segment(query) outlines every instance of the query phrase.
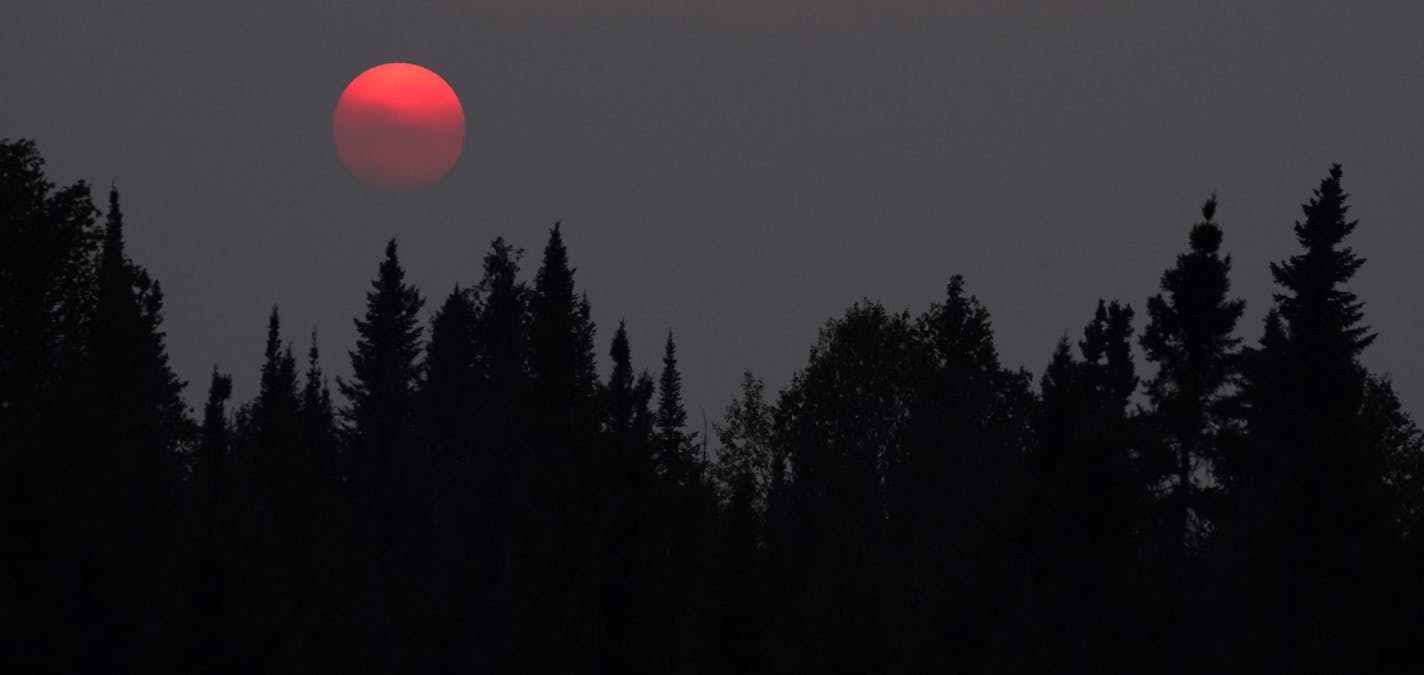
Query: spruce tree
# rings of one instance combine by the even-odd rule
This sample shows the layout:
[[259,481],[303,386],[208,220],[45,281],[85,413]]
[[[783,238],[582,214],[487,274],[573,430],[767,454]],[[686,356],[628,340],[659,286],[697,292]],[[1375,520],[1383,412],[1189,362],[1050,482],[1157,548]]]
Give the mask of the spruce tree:
[[366,298],[366,313],[356,321],[357,347],[351,352],[352,380],[338,379],[338,387],[348,403],[341,413],[348,465],[355,541],[363,590],[363,604],[358,621],[364,654],[362,658],[379,670],[406,661],[412,647],[405,634],[391,635],[385,627],[392,620],[402,622],[415,618],[403,612],[392,617],[389,607],[402,607],[408,613],[414,605],[412,586],[395,583],[425,558],[419,524],[425,502],[415,478],[420,465],[415,452],[416,399],[420,384],[421,327],[418,316],[424,302],[417,289],[406,283],[394,239],[390,240]]
[[203,524],[210,528],[213,524],[212,519],[221,499],[225,484],[230,477],[226,475],[232,433],[225,406],[232,394],[232,376],[221,374],[214,365],[202,420],[198,446],[195,454],[190,481],[195,504],[202,516]]
[[396,240],[388,241],[378,274],[366,296],[366,312],[363,318],[356,319],[357,347],[350,353],[353,375],[351,380],[339,380],[339,388],[349,405],[342,413],[350,447],[361,455],[356,461],[364,463],[363,469],[378,472],[359,476],[363,482],[371,480],[393,464],[392,452],[408,441],[414,410],[414,396],[420,381],[421,328],[417,317],[424,303],[417,289],[405,283],[405,274],[398,257]]
[[338,473],[335,418],[329,387],[321,366],[317,332],[314,328],[310,338],[307,361],[299,406],[301,418],[302,432],[309,450],[314,454],[320,479],[330,485],[338,479]]
[[617,445],[627,445],[631,440],[635,411],[635,386],[630,349],[625,323],[620,320],[611,345],[610,354],[613,366],[605,389],[606,407],[606,416],[608,431]]
[[1399,536],[1388,480],[1391,450],[1380,444],[1384,436],[1369,427],[1366,411],[1370,377],[1358,358],[1376,337],[1363,324],[1363,303],[1345,287],[1365,262],[1344,242],[1359,224],[1350,218],[1340,165],[1333,165],[1303,209],[1304,220],[1295,222],[1294,233],[1303,250],[1270,268],[1279,287],[1260,347],[1247,352],[1244,393],[1248,436],[1232,461],[1230,512],[1225,550],[1239,550],[1232,597],[1240,604],[1231,612],[1245,622],[1240,631],[1270,629],[1270,638],[1261,644],[1237,643],[1253,663],[1293,672],[1349,669],[1390,658],[1401,645],[1389,643],[1391,602],[1399,593],[1386,584]]
[[473,419],[478,414],[479,396],[482,385],[482,366],[476,339],[476,302],[470,291],[457,286],[447,297],[431,320],[430,339],[426,349],[425,372],[421,393],[426,442],[433,455],[429,458],[437,474],[452,472],[472,481]]
[[517,660],[514,647],[527,622],[517,615],[531,569],[519,562],[526,555],[540,555],[530,536],[541,528],[534,511],[540,500],[531,481],[535,466],[527,436],[530,423],[531,389],[529,380],[528,289],[518,279],[521,252],[497,237],[483,258],[483,276],[476,289],[483,301],[478,305],[474,329],[481,367],[480,405],[474,413],[483,470],[477,496],[485,511],[483,522],[473,530],[478,538],[478,561],[474,566],[481,595],[489,600],[481,604],[474,641],[494,670],[509,670]]
[[77,421],[70,451],[83,453],[72,461],[73,477],[83,488],[71,504],[77,511],[73,533],[94,554],[73,560],[80,568],[67,572],[86,581],[73,587],[81,594],[112,599],[92,607],[96,623],[86,634],[93,641],[74,650],[81,660],[93,660],[81,670],[138,657],[152,635],[137,631],[141,625],[148,631],[160,623],[159,578],[168,548],[181,469],[180,449],[190,436],[190,423],[181,395],[183,385],[169,366],[162,329],[162,291],[144,269],[130,261],[125,251],[124,221],[117,190],[112,190],[95,272],[92,302],[84,349],[84,397],[69,404],[84,418]]
[[676,345],[671,331],[669,331],[665,343],[662,369],[658,383],[658,404],[655,416],[655,441],[658,464],[663,475],[680,484],[687,484],[700,479],[701,469],[694,445],[696,435],[685,431],[687,416],[682,399],[682,385],[676,357]]
[[[529,451],[533,465],[527,513],[526,543],[545,556],[549,563],[523,581],[537,591],[538,602],[527,602],[515,619],[518,635],[511,649],[525,660],[516,669],[562,670],[574,667],[573,655],[593,650],[597,642],[596,597],[597,580],[574,586],[570,581],[576,570],[597,570],[596,550],[587,539],[600,531],[594,520],[604,514],[597,506],[599,495],[605,492],[594,477],[601,475],[602,453],[596,452],[602,410],[594,351],[594,327],[587,298],[578,294],[558,223],[551,230],[529,300]],[[548,616],[556,612],[574,617],[552,645],[543,625]]]
[[580,443],[591,439],[595,430],[599,409],[596,396],[598,385],[593,343],[595,329],[590,316],[590,308],[587,298],[576,293],[574,274],[562,238],[560,225],[556,224],[550,232],[530,300],[530,371],[532,382],[536,434],[555,444]]

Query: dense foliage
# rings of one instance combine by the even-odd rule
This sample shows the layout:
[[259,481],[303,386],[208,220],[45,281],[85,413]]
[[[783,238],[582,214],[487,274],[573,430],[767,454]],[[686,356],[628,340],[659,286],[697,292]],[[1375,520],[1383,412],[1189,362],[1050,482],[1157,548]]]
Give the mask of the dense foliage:
[[609,377],[599,377],[595,328],[556,224],[530,283],[520,279],[521,251],[495,239],[472,286],[454,288],[428,317],[391,241],[375,273],[350,359],[352,376],[330,392],[314,333],[300,363],[273,307],[256,399],[233,404],[231,376],[214,369],[200,416],[186,409],[165,352],[161,286],[127,256],[117,190],[101,215],[84,183],[54,187],[32,142],[0,143],[0,636],[0,671],[15,673],[129,672],[744,673],[1416,672],[1424,623],[1424,440],[1383,375],[1366,371],[1359,358],[1374,338],[1348,282],[1364,262],[1344,242],[1353,229],[1338,165],[1318,185],[1294,231],[1302,252],[1270,268],[1279,286],[1259,342],[1237,337],[1244,301],[1233,298],[1214,197],[1141,317],[1126,302],[1099,301],[1078,339],[1062,338],[1039,378],[1000,363],[988,312],[953,275],[942,299],[917,316],[866,300],[826,324],[787,389],[772,397],[751,373],[711,434],[688,430],[674,336],[669,331],[657,373],[638,372],[624,325],[611,337]]

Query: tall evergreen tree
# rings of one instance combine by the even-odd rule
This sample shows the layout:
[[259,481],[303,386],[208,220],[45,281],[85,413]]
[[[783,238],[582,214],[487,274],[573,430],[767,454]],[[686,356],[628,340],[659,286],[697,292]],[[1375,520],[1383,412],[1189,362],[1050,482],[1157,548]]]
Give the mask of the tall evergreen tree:
[[1304,218],[1293,227],[1302,252],[1270,267],[1280,288],[1260,348],[1249,350],[1244,391],[1249,435],[1233,465],[1229,546],[1244,554],[1238,565],[1234,595],[1242,604],[1233,613],[1246,622],[1243,631],[1270,627],[1271,638],[1260,645],[1236,645],[1255,659],[1283,672],[1313,672],[1357,668],[1363,663],[1381,664],[1399,645],[1388,645],[1386,626],[1394,623],[1388,600],[1399,595],[1385,585],[1398,537],[1388,486],[1389,450],[1381,446],[1363,414],[1370,378],[1358,358],[1376,337],[1363,324],[1363,303],[1345,287],[1365,262],[1343,243],[1359,223],[1349,218],[1340,165],[1334,165],[1303,208]]
[[[167,556],[182,465],[179,449],[190,438],[191,425],[181,395],[183,384],[171,370],[163,341],[161,288],[125,252],[124,223],[117,190],[111,190],[100,250],[95,265],[89,316],[84,339],[81,385],[74,400],[65,402],[76,415],[67,428],[68,476],[65,483],[82,489],[67,497],[73,549],[62,573],[80,581],[72,586],[75,615],[92,619],[84,641],[69,650],[83,671],[107,663],[140,663],[157,639],[173,626],[162,626],[160,611],[177,599],[163,593],[158,581],[172,559]],[[84,607],[93,596],[113,599],[99,607]]]
[[595,331],[587,298],[576,293],[574,275],[562,237],[560,224],[551,229],[530,300],[530,372],[534,389],[533,401],[536,433],[553,434],[549,441],[556,445],[585,442],[593,437],[600,410],[597,401],[598,382],[593,343]]
[[1214,220],[1217,204],[1214,196],[1202,205],[1202,221],[1190,229],[1190,252],[1178,256],[1175,267],[1163,273],[1160,285],[1163,292],[1148,300],[1149,323],[1140,341],[1148,359],[1158,365],[1158,373],[1146,386],[1152,406],[1151,422],[1166,441],[1167,460],[1154,467],[1152,479],[1161,481],[1166,537],[1170,549],[1179,557],[1201,546],[1204,482],[1210,478],[1210,461],[1221,454],[1220,437],[1232,431],[1231,387],[1238,371],[1238,340],[1233,332],[1244,310],[1244,301],[1229,299],[1231,257],[1219,254],[1223,233]]
[[355,461],[364,463],[364,468],[378,473],[359,476],[362,481],[370,481],[395,461],[390,453],[408,441],[414,409],[414,398],[420,379],[421,329],[417,315],[425,303],[417,289],[405,283],[405,274],[398,257],[396,240],[388,241],[378,274],[366,296],[366,314],[355,322],[358,337],[356,349],[350,353],[353,375],[351,380],[339,380],[339,389],[349,402],[342,414],[352,450],[364,455]]
[[110,453],[133,452],[131,457],[111,457],[125,467],[119,471],[139,471],[122,477],[139,478],[139,485],[162,486],[174,477],[175,455],[189,428],[181,393],[184,385],[173,372],[168,362],[162,329],[162,290],[143,268],[131,262],[125,252],[123,217],[116,188],[112,190],[97,267],[93,315],[89,328],[87,372],[101,406],[95,412],[105,417],[100,424],[112,431],[122,430],[121,437],[134,445],[124,450],[111,445]]
[[477,413],[479,391],[482,384],[481,361],[476,340],[476,302],[470,291],[457,286],[448,296],[431,320],[430,338],[426,351],[422,408],[427,418],[427,433],[432,442],[440,446],[434,449],[439,458],[431,458],[440,465],[449,468],[471,459],[472,429],[471,421]]
[[355,351],[350,352],[353,379],[337,381],[348,406],[342,412],[356,542],[362,573],[364,603],[358,620],[366,653],[363,660],[377,670],[393,668],[413,657],[410,635],[395,631],[392,624],[405,626],[406,614],[391,615],[391,607],[411,608],[413,587],[396,583],[410,572],[410,568],[425,559],[417,523],[425,500],[417,483],[414,428],[421,371],[422,331],[418,316],[424,302],[417,289],[406,283],[394,239],[390,240],[366,301],[366,314],[355,322],[358,337]]
[[525,557],[542,555],[529,536],[543,526],[535,518],[534,507],[540,503],[531,481],[535,466],[527,436],[532,396],[529,378],[528,289],[518,279],[521,251],[497,237],[483,259],[483,277],[476,290],[482,298],[475,319],[475,341],[479,350],[482,384],[479,407],[475,412],[483,468],[478,497],[487,515],[473,533],[478,537],[480,593],[487,600],[481,604],[478,627],[471,638],[474,653],[482,654],[477,665],[496,671],[513,669],[522,656],[516,652],[520,636],[530,622],[517,615],[530,573]]
[[432,317],[425,361],[425,376],[420,388],[420,455],[404,460],[418,466],[413,475],[425,504],[413,526],[423,529],[428,543],[428,564],[422,567],[427,578],[415,614],[425,634],[419,648],[431,669],[445,671],[468,665],[456,656],[475,627],[473,602],[450,603],[450,597],[478,598],[475,575],[487,572],[478,559],[480,544],[473,536],[477,529],[487,526],[488,506],[482,475],[487,472],[485,453],[477,433],[485,386],[484,367],[476,338],[478,299],[473,291],[455,286]]
[[212,527],[211,520],[217,508],[229,477],[226,473],[229,456],[232,432],[226,409],[226,405],[232,394],[232,376],[221,374],[214,366],[202,420],[199,441],[194,459],[190,482],[196,506],[203,515],[204,526]]
[[687,416],[682,399],[682,382],[677,363],[676,350],[673,334],[669,331],[664,345],[663,366],[658,383],[658,404],[655,416],[655,441],[661,473],[678,483],[685,484],[701,479],[702,468],[694,446],[696,434],[685,431]]
[[300,404],[303,431],[307,444],[316,455],[320,471],[325,481],[333,481],[337,476],[334,411],[329,388],[321,366],[317,332],[313,329],[311,336],[304,382],[302,388]]
[[629,343],[625,323],[620,320],[611,345],[610,354],[612,361],[612,369],[605,390],[607,411],[606,415],[608,431],[616,444],[626,444],[630,442],[634,427],[635,407],[635,384]]
[[[602,488],[589,478],[599,475],[600,453],[596,452],[602,413],[594,352],[594,327],[587,298],[578,293],[558,223],[551,230],[529,299],[529,448],[532,464],[526,544],[553,560],[524,579],[525,591],[539,602],[525,602],[514,629],[520,633],[511,647],[521,661],[514,669],[575,669],[573,654],[594,652],[597,638],[595,591],[600,581],[594,543],[601,530],[594,520],[605,514],[595,505]],[[550,635],[549,616],[564,616],[562,627]],[[580,571],[587,577],[581,585],[573,582]]]
[[1200,598],[1202,559],[1211,525],[1208,516],[1216,511],[1218,488],[1214,466],[1240,431],[1235,395],[1240,372],[1239,341],[1233,334],[1244,309],[1245,301],[1229,299],[1231,258],[1220,254],[1223,233],[1214,220],[1217,204],[1215,195],[1202,205],[1202,220],[1189,231],[1190,252],[1178,255],[1175,266],[1162,274],[1159,293],[1148,300],[1149,321],[1140,342],[1148,359],[1158,366],[1157,374],[1146,384],[1151,410],[1146,417],[1153,443],[1142,450],[1144,476],[1156,496],[1157,540],[1153,547],[1161,552],[1159,563],[1166,607],[1162,625],[1164,643],[1174,654],[1172,665],[1185,673],[1200,670],[1201,619],[1214,609]]

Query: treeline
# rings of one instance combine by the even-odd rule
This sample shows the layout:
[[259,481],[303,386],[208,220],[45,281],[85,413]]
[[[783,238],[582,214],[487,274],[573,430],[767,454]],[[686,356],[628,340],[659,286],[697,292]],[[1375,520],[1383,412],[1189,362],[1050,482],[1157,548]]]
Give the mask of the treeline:
[[[386,248],[358,319],[349,380],[325,377],[316,334],[295,340],[272,309],[256,398],[235,403],[231,376],[214,368],[202,412],[188,411],[165,353],[161,286],[126,255],[118,192],[101,214],[86,184],[52,186],[33,142],[0,143],[0,670],[12,673],[144,672],[847,673],[1416,673],[1424,624],[1424,440],[1384,377],[1366,371],[1359,357],[1374,338],[1347,283],[1364,262],[1344,243],[1353,229],[1338,165],[1319,183],[1294,228],[1301,252],[1270,267],[1278,286],[1260,340],[1244,343],[1213,198],[1141,317],[1124,302],[1098,302],[1078,339],[1062,338],[1039,379],[999,363],[987,310],[952,276],[942,300],[916,316],[861,302],[827,323],[789,387],[772,398],[750,373],[709,439],[688,427],[672,333],[653,372],[638,369],[621,323],[605,349],[613,367],[605,380],[596,366],[601,346],[556,224],[531,281],[521,278],[522,253],[498,238],[484,256],[477,283],[449,292],[425,321],[425,297],[405,279],[394,240]],[[1135,343],[1151,364],[1134,363]]]

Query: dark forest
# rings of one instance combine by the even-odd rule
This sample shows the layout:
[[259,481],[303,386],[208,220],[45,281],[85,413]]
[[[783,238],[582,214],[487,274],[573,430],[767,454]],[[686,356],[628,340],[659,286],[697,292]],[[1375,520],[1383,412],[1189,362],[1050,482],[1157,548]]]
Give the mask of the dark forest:
[[[0,671],[10,673],[1365,673],[1418,672],[1424,646],[1424,438],[1384,375],[1360,364],[1375,335],[1349,282],[1365,262],[1349,248],[1352,220],[1339,164],[1303,190],[1300,220],[1279,227],[1300,248],[1270,268],[1277,285],[1263,326],[1239,326],[1246,301],[1232,295],[1228,232],[1218,225],[1215,196],[1181,219],[1182,251],[1138,309],[1122,298],[1083,308],[1083,328],[1061,339],[1039,375],[1000,364],[989,311],[949,269],[942,299],[914,315],[866,299],[826,322],[786,389],[769,393],[751,372],[717,421],[691,424],[683,402],[675,334],[641,359],[658,367],[638,370],[623,326],[599,335],[556,224],[536,260],[500,239],[470,255],[469,284],[431,299],[406,281],[394,238],[380,254],[349,352],[351,379],[326,377],[318,338],[272,307],[255,399],[233,401],[232,374],[215,367],[208,382],[181,382],[167,361],[162,285],[126,254],[119,192],[97,205],[88,184],[52,185],[34,142],[6,140],[0,150]],[[184,404],[185,387],[207,390],[201,411]]]

